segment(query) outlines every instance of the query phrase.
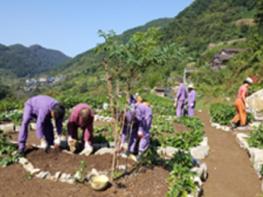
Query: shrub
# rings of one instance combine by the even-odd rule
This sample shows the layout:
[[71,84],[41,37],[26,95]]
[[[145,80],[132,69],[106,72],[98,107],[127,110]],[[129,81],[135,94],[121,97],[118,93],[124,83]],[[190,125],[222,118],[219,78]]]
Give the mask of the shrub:
[[233,106],[226,104],[218,103],[216,104],[212,104],[210,108],[210,114],[212,121],[218,123],[222,125],[228,125],[233,117],[234,117],[235,113],[236,113],[235,110],[234,106]]
[[168,167],[172,167],[172,172],[171,170],[170,175],[168,178],[168,183],[169,187],[166,196],[169,197],[189,196],[187,195],[195,191],[195,184],[193,180],[193,178],[195,174],[189,170],[193,167],[193,163],[191,155],[188,153],[178,151],[174,156],[168,163]]
[[2,166],[4,167],[16,162],[18,158],[18,155],[16,146],[12,144],[8,141],[8,137],[1,131],[0,132],[0,166]]
[[[212,104],[210,107],[210,114],[212,121],[218,123],[222,125],[228,125],[234,116],[235,116],[236,112],[235,107],[227,104],[218,103],[216,104]],[[253,120],[253,116],[252,114],[248,114],[247,118],[247,122],[251,122]]]
[[171,146],[184,150],[189,150],[189,148],[194,147],[200,144],[203,138],[204,133],[203,129],[203,125],[201,121],[197,118],[193,117],[185,117],[175,120],[179,123],[183,124],[190,129],[187,131],[180,133],[175,134],[175,136],[164,138],[162,138],[162,144],[168,146],[166,145]]
[[260,126],[252,131],[249,139],[248,140],[249,145],[256,148],[263,148],[263,124],[260,125]]

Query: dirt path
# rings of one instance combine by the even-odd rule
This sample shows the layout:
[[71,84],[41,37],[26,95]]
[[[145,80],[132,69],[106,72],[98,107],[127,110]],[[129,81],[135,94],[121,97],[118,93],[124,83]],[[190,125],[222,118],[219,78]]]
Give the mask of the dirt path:
[[205,124],[205,130],[209,140],[210,150],[208,158],[204,161],[207,163],[209,172],[209,177],[207,181],[204,186],[204,197],[255,197],[260,196],[260,182],[256,175],[255,171],[252,167],[249,160],[247,153],[241,149],[235,140],[235,137],[233,133],[228,133],[221,131],[215,129],[210,126],[209,122],[209,118],[207,113],[199,113],[198,115]]

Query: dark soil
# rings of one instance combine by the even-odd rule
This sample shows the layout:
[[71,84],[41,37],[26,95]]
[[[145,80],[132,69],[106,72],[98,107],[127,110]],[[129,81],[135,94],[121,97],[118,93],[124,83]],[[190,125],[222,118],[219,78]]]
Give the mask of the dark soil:
[[[167,187],[166,180],[168,176],[168,172],[161,168],[157,167],[153,169],[154,170],[149,169],[144,172],[136,173],[121,179],[112,185],[108,190],[101,192],[97,192],[92,190],[88,184],[79,184],[71,185],[69,184],[38,179],[35,178],[31,179],[21,166],[17,165],[13,165],[6,168],[0,168],[0,196],[3,197],[48,197],[81,197],[85,196],[90,197],[149,197],[147,196],[156,197],[163,197],[167,191]],[[100,163],[104,163],[101,160]]]
[[189,127],[188,129],[185,125],[177,123],[174,123],[174,126],[177,134],[178,133],[188,131],[189,131]]
[[[36,197],[34,196],[42,197],[80,197],[84,196],[93,197],[160,197],[165,196],[168,188],[166,181],[169,175],[168,171],[160,167],[155,167],[151,169],[140,170],[139,172],[134,172],[115,181],[106,191],[100,192],[93,191],[90,187],[88,183],[71,185],[66,183],[54,182],[30,177],[20,165],[13,165],[6,168],[0,168],[0,197]],[[86,170],[87,172],[94,168],[100,171],[108,171],[111,169],[112,155],[107,154],[99,156],[95,155],[92,155],[88,157],[84,156],[66,154],[57,149],[52,149],[47,153],[43,150],[32,148],[31,144],[39,144],[39,140],[35,137],[35,132],[29,132],[27,144],[28,150],[26,157],[33,163],[34,167],[54,173],[58,171],[74,174],[79,169],[81,160],[86,162]],[[127,161],[128,169],[132,169],[134,162],[119,157],[118,161],[118,165],[125,165]],[[18,133],[11,133],[12,138],[15,142],[17,139]]]
[[[28,136],[27,142],[27,146],[34,144],[36,145],[40,144],[40,140],[36,137],[35,131],[29,131]],[[16,141],[18,140],[18,132],[14,132],[9,134],[11,139],[11,140]]]
[[[94,155],[86,156],[72,155],[64,153],[57,149],[52,149],[47,153],[43,150],[37,150],[31,151],[28,155],[27,153],[27,158],[31,161],[36,168],[39,168],[43,170],[49,171],[53,173],[60,171],[73,174],[74,173],[78,170],[81,161],[84,161],[86,165],[86,171],[90,171],[93,167],[94,168],[99,171],[103,171],[105,170],[109,171],[111,169],[112,155],[108,154],[102,155]],[[130,160],[127,159],[127,160],[119,157],[118,159],[119,165],[125,165],[127,162],[127,165],[131,168],[134,163]]]

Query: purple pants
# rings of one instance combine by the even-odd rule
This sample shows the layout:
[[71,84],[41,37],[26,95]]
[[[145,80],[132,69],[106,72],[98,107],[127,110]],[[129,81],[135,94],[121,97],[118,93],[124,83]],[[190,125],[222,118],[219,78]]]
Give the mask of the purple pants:
[[[139,139],[138,134],[138,123],[130,124],[126,122],[125,123],[121,137],[121,142],[124,143],[127,139],[128,135],[130,138],[128,144],[128,151],[132,153],[136,153],[138,148],[139,153],[145,152],[149,146],[150,142],[150,133],[148,132],[147,131],[141,139]],[[139,145],[139,147],[136,146]]]
[[148,148],[150,144],[150,134],[149,132],[145,133],[144,134],[142,138],[140,139],[137,134],[137,132],[131,137],[129,147],[129,152],[134,153],[135,153],[137,148],[136,146],[138,143],[139,147],[138,148],[139,154],[145,152]]
[[189,117],[193,117],[195,115],[195,111],[194,107],[188,107],[188,115]]
[[177,117],[180,117],[184,115],[184,101],[180,101],[180,99],[177,103],[176,114]]
[[[32,109],[31,105],[26,103],[24,107],[23,119],[22,122],[18,137],[19,146],[19,150],[24,150],[28,135],[28,127],[31,120],[37,117],[32,114]],[[54,143],[54,139],[53,126],[51,120],[51,118],[46,118],[43,124],[44,133],[43,133],[40,131],[36,130],[36,136],[39,140],[40,139],[44,137],[49,145],[53,145]]]

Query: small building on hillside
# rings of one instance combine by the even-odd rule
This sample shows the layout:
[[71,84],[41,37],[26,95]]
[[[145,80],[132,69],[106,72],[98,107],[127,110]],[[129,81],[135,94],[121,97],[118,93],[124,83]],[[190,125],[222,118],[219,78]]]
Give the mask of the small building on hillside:
[[239,53],[244,50],[243,49],[233,48],[225,48],[227,49],[222,49],[219,53],[215,54],[211,62],[211,65],[213,69],[218,69],[223,68],[225,63],[231,59],[234,55]]

